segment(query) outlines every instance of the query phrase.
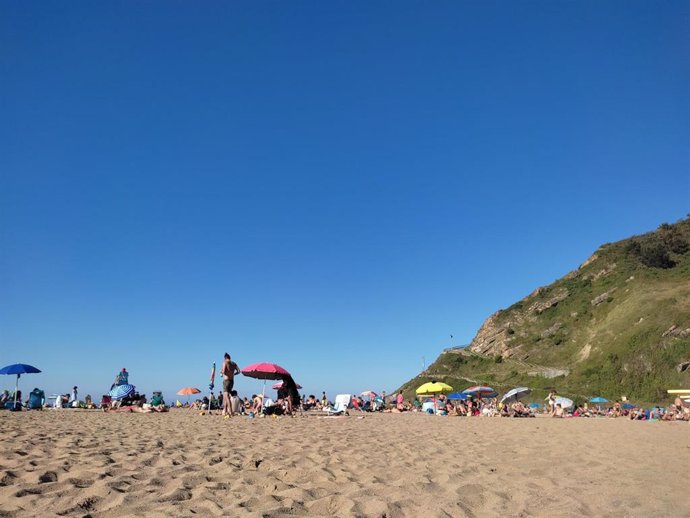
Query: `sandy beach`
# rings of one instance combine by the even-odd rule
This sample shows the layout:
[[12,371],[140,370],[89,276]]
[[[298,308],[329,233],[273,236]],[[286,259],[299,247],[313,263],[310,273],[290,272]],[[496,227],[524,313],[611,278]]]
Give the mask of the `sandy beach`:
[[427,517],[458,516],[690,516],[687,493],[690,459],[690,426],[686,423],[633,422],[622,419],[524,419],[433,417],[420,414],[351,416],[343,418],[319,418],[317,413],[301,418],[228,419],[183,410],[162,414],[108,414],[90,411],[49,411],[0,414],[0,517],[171,517],[239,516],[258,517],[307,516]]

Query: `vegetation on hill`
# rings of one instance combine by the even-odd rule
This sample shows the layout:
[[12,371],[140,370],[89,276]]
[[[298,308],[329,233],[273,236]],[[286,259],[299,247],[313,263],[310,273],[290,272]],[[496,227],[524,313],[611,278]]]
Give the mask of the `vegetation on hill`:
[[459,390],[476,383],[489,384],[500,391],[523,385],[534,389],[534,399],[541,397],[551,388],[580,400],[597,395],[616,400],[625,394],[630,400],[648,403],[667,400],[666,388],[690,387],[690,217],[673,224],[663,224],[656,231],[602,246],[579,268],[548,286],[539,288],[523,299],[489,317],[467,348],[447,350],[421,374],[401,387],[407,397],[412,397],[416,386],[433,379],[443,380]]

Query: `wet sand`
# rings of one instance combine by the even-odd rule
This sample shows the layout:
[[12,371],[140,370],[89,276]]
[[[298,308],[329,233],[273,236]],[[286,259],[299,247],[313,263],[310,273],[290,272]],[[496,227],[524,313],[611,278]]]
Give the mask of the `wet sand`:
[[92,411],[49,411],[0,414],[0,517],[200,517],[223,516],[273,517],[289,516],[442,517],[474,516],[689,517],[688,485],[690,481],[690,423],[631,422],[623,419],[523,419],[438,417],[419,414],[387,415],[354,414],[344,418],[319,418],[317,412],[302,418],[228,419],[183,410],[162,414],[108,414]]

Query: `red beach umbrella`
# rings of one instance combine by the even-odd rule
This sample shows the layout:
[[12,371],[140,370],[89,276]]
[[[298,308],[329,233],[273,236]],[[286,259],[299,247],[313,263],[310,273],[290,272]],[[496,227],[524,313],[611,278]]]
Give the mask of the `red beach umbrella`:
[[291,374],[279,365],[271,363],[262,362],[253,364],[241,370],[242,374],[249,377],[266,380],[267,379],[274,380],[281,379],[285,376],[289,376]]
[[[273,389],[278,390],[281,388],[282,388],[284,382],[282,381],[278,381],[280,382],[276,383],[273,385],[272,386]],[[301,389],[303,388],[300,384],[296,383],[296,387],[297,389]]]
[[264,383],[262,391],[262,398],[265,392],[265,379],[275,380],[282,379],[287,376],[290,376],[290,373],[279,365],[271,363],[262,362],[253,364],[241,370],[241,373],[246,376],[258,379],[263,379]]

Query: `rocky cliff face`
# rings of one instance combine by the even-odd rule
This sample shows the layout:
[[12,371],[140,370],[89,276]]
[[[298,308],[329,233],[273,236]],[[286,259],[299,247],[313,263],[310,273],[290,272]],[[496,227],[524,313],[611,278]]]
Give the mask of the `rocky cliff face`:
[[[544,388],[558,386],[575,394],[589,394],[619,397],[618,392],[647,401],[658,400],[670,386],[690,385],[690,217],[671,225],[664,224],[656,231],[603,246],[578,268],[547,286],[540,287],[508,308],[495,312],[484,322],[463,354],[444,354],[422,374],[429,377],[487,382],[498,388],[524,385]],[[410,381],[411,386],[423,376]]]
[[[560,288],[550,292],[549,288],[542,287],[536,290],[518,303],[520,308],[527,306],[527,309],[517,309],[511,312],[509,316],[502,310],[491,315],[483,324],[469,346],[471,351],[486,355],[508,357],[519,355],[521,344],[520,338],[526,336],[523,331],[525,324],[537,322],[537,317],[547,310],[554,307],[567,298],[569,294],[567,288]],[[551,336],[562,327],[562,323],[556,322],[540,333],[542,337]],[[516,335],[516,329],[521,333]]]

